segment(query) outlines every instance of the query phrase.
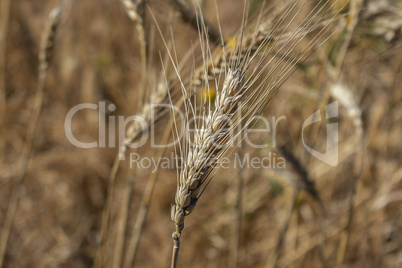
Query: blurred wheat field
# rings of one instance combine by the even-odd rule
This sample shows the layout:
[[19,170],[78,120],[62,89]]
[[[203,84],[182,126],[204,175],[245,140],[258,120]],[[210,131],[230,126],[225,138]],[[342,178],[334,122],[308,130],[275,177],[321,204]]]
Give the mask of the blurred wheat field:
[[[118,132],[118,118],[142,114],[147,117],[147,103],[172,102],[177,105],[183,92],[174,68],[178,68],[186,88],[198,88],[193,79],[199,66],[202,74],[206,74],[204,45],[219,53],[220,34],[228,50],[241,44],[236,38],[243,26],[246,32],[265,22],[287,2],[304,9],[293,22],[297,27],[315,6],[327,6],[335,29],[320,37],[329,39],[304,58],[297,58],[319,32],[319,27],[310,30],[289,55],[277,54],[283,64],[297,57],[296,70],[278,90],[260,114],[276,126],[275,133],[251,131],[248,137],[253,143],[267,143],[269,147],[257,148],[243,144],[227,157],[232,164],[239,155],[257,159],[269,157],[272,164],[284,160],[283,168],[221,168],[209,184],[191,215],[186,215],[177,267],[402,267],[402,40],[402,4],[401,0],[297,1],[228,0],[180,1],[173,0],[121,1],[0,0],[0,125],[0,267],[169,267],[172,255],[172,233],[176,230],[171,218],[171,207],[175,202],[178,172],[174,166],[154,167],[150,161],[143,166],[131,165],[133,157],[150,160],[161,156],[173,163],[179,147],[155,148],[150,139],[137,149],[127,149],[125,160],[116,161],[119,151],[118,141],[109,144],[112,134]],[[325,125],[330,123],[338,123],[338,164],[333,168],[306,151],[305,143],[324,153],[328,134]],[[83,109],[74,115],[70,129],[77,140],[87,143],[105,141],[105,145],[86,149],[74,146],[65,133],[65,119],[72,108],[82,103],[106,106],[105,115],[96,109]],[[41,56],[41,40],[48,16],[55,7],[60,7],[61,13],[55,35],[54,51]],[[151,131],[140,131],[138,136],[155,134],[156,143],[172,139],[172,112],[162,110]],[[195,93],[187,101],[218,98],[222,81]],[[339,116],[325,121],[325,105],[339,103]],[[317,111],[321,111],[322,122],[312,124],[303,132],[306,120]],[[134,21],[127,14],[127,2],[132,3],[139,15]],[[135,256],[131,251],[132,236],[140,234]],[[38,96],[41,73],[46,69],[42,97]],[[145,211],[144,224],[138,233],[139,211]],[[106,119],[105,133],[100,133],[100,115]],[[262,68],[262,75],[255,80],[259,84],[269,71]],[[249,102],[243,108],[250,112],[257,102]],[[262,47],[266,53],[274,46],[267,42]],[[210,34],[209,41],[201,29],[204,24]],[[139,24],[143,26],[145,40],[141,40]],[[144,193],[148,193],[150,203],[144,205]],[[187,18],[183,7],[196,17]],[[256,122],[255,129],[265,129],[263,124]],[[116,175],[112,186],[111,179],[117,162]],[[156,183],[150,192],[149,181]],[[249,20],[242,26],[246,14]],[[33,130],[30,142],[30,125]]]

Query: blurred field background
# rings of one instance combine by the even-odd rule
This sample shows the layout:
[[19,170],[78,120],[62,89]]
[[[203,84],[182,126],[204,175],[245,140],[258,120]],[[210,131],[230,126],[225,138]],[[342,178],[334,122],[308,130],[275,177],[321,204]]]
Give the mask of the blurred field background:
[[[286,170],[256,169],[221,170],[205,192],[194,212],[186,219],[179,259],[179,267],[234,267],[233,258],[237,259],[237,267],[402,267],[402,39],[402,2],[391,0],[365,0],[350,42],[346,42],[342,31],[336,34],[288,80],[264,111],[267,118],[286,116],[286,120],[278,124],[278,148],[257,149],[242,147],[240,153],[261,157],[271,152],[286,158],[281,146],[300,162],[301,169],[287,159]],[[5,63],[1,82],[5,103],[1,108],[0,149],[0,241],[4,241],[5,220],[12,192],[16,188],[23,147],[37,87],[38,57],[40,38],[47,16],[52,8],[62,2],[63,13],[54,51],[45,85],[42,108],[32,144],[32,151],[16,212],[5,249],[3,267],[92,267],[100,237],[101,214],[105,202],[109,173],[118,148],[81,149],[74,146],[67,140],[64,130],[64,121],[69,109],[80,103],[97,103],[115,104],[118,109],[106,115],[129,116],[138,113],[138,97],[140,90],[140,54],[136,30],[119,1],[105,0],[56,1],[52,0],[0,0],[0,22],[4,25],[9,14],[7,33],[1,32],[1,61]],[[170,169],[160,171],[135,260],[135,267],[168,267],[170,263],[174,225],[169,217],[176,187],[176,170]],[[339,100],[339,165],[333,168],[309,155],[303,147],[301,133],[303,122],[315,111],[335,100]],[[181,58],[198,39],[198,33],[183,20],[168,1],[150,0],[149,5],[168,40],[171,26],[176,49]],[[239,30],[243,9],[243,1],[217,0],[219,19],[224,37],[229,37]],[[147,13],[145,27],[148,43],[151,48],[148,80],[162,75],[159,52],[164,56],[166,52],[151,16]],[[87,110],[76,114],[73,121],[73,133],[79,141],[90,142],[98,139],[98,111]],[[118,210],[121,206],[120,194],[127,186],[124,182],[129,167],[126,159],[118,173],[111,217],[111,233],[106,245],[106,267],[111,267],[110,260],[113,253],[113,232]],[[127,237],[131,236],[131,231],[150,170],[140,169],[135,171],[132,205],[130,209]],[[314,124],[313,134],[305,141],[322,151],[325,147],[325,125]],[[203,2],[203,13],[212,25],[218,26],[213,0]],[[322,205],[313,198],[301,181],[303,176],[313,180]],[[148,144],[135,152],[152,158],[156,153]],[[250,15],[260,8],[261,1],[251,0]],[[168,119],[164,119],[157,126],[158,133],[163,134]],[[348,224],[351,197],[354,201],[352,223]],[[272,141],[270,137],[254,134],[251,139]],[[240,229],[236,229],[238,217],[239,199],[241,208]],[[338,57],[345,59],[342,65],[335,65]],[[351,105],[345,104],[344,98],[354,100]],[[164,155],[169,156],[175,151],[171,147]],[[237,258],[234,247],[239,236]],[[276,5],[275,1],[267,1],[267,7]],[[339,70],[339,80],[333,77]],[[348,49],[341,55],[343,45]],[[350,23],[344,18],[339,23]],[[343,257],[342,245],[346,243]]]

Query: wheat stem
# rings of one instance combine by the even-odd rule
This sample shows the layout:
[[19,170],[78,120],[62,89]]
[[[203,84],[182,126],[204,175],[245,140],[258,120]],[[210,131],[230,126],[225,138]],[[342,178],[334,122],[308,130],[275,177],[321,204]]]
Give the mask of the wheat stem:
[[[143,25],[145,16],[144,1],[140,0],[139,3],[135,4],[130,0],[122,0],[122,2],[130,19],[135,22],[140,44],[141,70],[141,84],[142,84],[138,100],[138,107],[141,107],[144,102],[146,78],[146,66],[147,62],[146,55],[146,45],[144,29]],[[119,168],[121,156],[125,155],[127,149],[127,145],[123,145],[116,156],[109,178],[108,189],[105,208],[102,215],[101,240],[95,260],[95,267],[102,267],[104,253],[104,249],[107,237],[110,213],[113,200],[113,196],[114,188],[117,172]],[[123,218],[119,220],[114,252],[113,265],[112,267],[120,267],[122,250],[124,241],[125,225],[126,220],[124,218],[127,216],[125,211],[121,211],[120,214]],[[136,140],[141,134],[143,130],[137,127],[136,129],[131,129],[131,133],[129,133],[129,137],[130,143]],[[143,106],[143,114],[145,113],[148,106]],[[129,200],[129,194],[125,194],[124,198]],[[129,201],[123,200],[123,203]]]
[[[144,192],[139,210],[134,225],[133,234],[131,238],[127,249],[125,261],[123,267],[128,268],[133,267],[135,258],[137,252],[139,241],[141,236],[144,223],[146,218],[154,188],[155,187],[158,176],[160,170],[158,169],[153,173],[152,173],[148,179],[146,187]],[[167,129],[166,129],[162,138],[161,144],[166,144],[171,135],[171,127],[170,127],[173,123],[173,118],[171,118]],[[159,149],[155,159],[160,159],[164,154],[166,150],[166,146]]]
[[[119,167],[120,163],[120,153],[116,155],[113,164],[109,177],[108,183],[107,194],[104,208],[102,214],[101,223],[100,242],[95,259],[94,263],[94,267],[98,267],[99,268],[103,266],[104,249],[107,237],[107,233],[109,222],[109,217],[113,199],[114,184]],[[126,150],[124,146],[121,150],[122,150],[123,156]]]
[[172,257],[171,268],[177,268],[178,257],[180,246],[180,242],[179,237],[176,231],[172,235],[173,240],[173,244]]
[[51,11],[46,22],[44,30],[42,34],[39,55],[38,85],[36,90],[34,104],[31,116],[28,125],[24,144],[21,156],[20,166],[18,170],[20,172],[17,176],[16,184],[12,192],[8,206],[6,215],[0,238],[0,267],[2,267],[4,256],[8,241],[9,236],[15,216],[19,200],[21,197],[24,182],[26,177],[27,169],[32,149],[32,145],[35,132],[41,109],[43,100],[45,80],[47,75],[47,71],[50,63],[50,59],[53,49],[57,30],[60,20],[61,9],[57,7]]
[[282,246],[287,232],[289,228],[290,221],[294,210],[297,197],[300,191],[300,184],[297,183],[294,187],[290,206],[289,207],[289,211],[286,218],[284,223],[283,224],[283,228],[280,233],[277,240],[275,248],[275,251],[271,254],[267,260],[265,267],[266,268],[272,268],[276,267],[278,261],[279,253],[280,250]]
[[[338,81],[342,66],[345,60],[346,54],[354,33],[359,21],[359,15],[363,5],[363,0],[350,0],[350,10],[349,19],[346,26],[345,31],[346,36],[336,60],[335,66],[332,72],[330,88]],[[341,240],[338,247],[337,258],[337,267],[341,267],[343,263],[347,245],[349,241],[349,235],[354,213],[354,203],[357,190],[357,186],[358,180],[360,176],[361,163],[362,159],[362,154],[360,151],[360,157],[356,157],[355,168],[360,164],[360,168],[356,169],[353,175],[353,180],[352,191],[351,196],[349,200],[349,208],[348,221],[344,231],[341,236]],[[327,102],[331,91],[327,89],[325,94],[327,96],[323,99]],[[362,142],[364,140],[360,136]]]

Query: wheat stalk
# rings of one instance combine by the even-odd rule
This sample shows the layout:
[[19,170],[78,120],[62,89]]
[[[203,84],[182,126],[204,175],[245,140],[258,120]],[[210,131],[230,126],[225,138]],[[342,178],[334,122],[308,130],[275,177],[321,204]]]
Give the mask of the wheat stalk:
[[11,195],[5,219],[2,229],[0,241],[0,268],[2,265],[10,231],[13,223],[19,200],[21,196],[23,183],[24,183],[25,179],[29,160],[32,149],[32,144],[43,101],[44,87],[46,76],[54,46],[57,30],[60,22],[61,12],[61,8],[57,7],[50,12],[43,31],[41,39],[39,55],[38,78],[38,83],[36,91],[33,110],[28,124],[25,141],[22,152],[20,165],[18,172],[16,184]]
[[[137,215],[133,229],[133,233],[131,238],[129,241],[124,262],[122,267],[127,268],[133,267],[136,254],[143,227],[148,211],[149,206],[151,201],[154,188],[155,187],[160,169],[158,169],[148,177],[148,179]],[[173,120],[172,117],[162,137],[161,144],[166,144],[171,135],[171,127],[173,124]],[[159,148],[155,158],[159,159],[163,156],[165,152],[167,147],[163,146],[165,147]]]
[[[126,138],[125,143],[121,145],[115,159],[109,176],[107,197],[105,202],[106,204],[102,214],[101,236],[101,240],[95,260],[95,267],[101,267],[103,263],[104,249],[107,237],[111,208],[113,200],[113,194],[116,177],[120,164],[120,159],[123,159],[126,152],[130,145],[142,136],[155,122],[157,120],[162,117],[163,113],[166,109],[159,105],[154,109],[155,113],[152,118],[151,111],[151,104],[163,104],[167,103],[168,93],[169,89],[164,84],[159,83],[149,97],[148,102],[143,105],[145,101],[146,76],[147,72],[146,42],[144,28],[145,8],[145,0],[136,1],[134,4],[132,0],[121,0],[128,16],[135,24],[140,44],[141,68],[141,88],[138,100],[139,107],[142,107],[140,112],[136,115],[144,119],[146,123],[146,128],[137,121],[135,121],[130,125],[126,132]],[[127,217],[125,209],[126,205],[123,205],[123,211],[121,211],[121,218],[119,222],[113,261],[113,267],[120,267],[126,224],[125,218]],[[124,197],[124,202],[127,203],[130,198],[131,191],[129,188]],[[127,187],[131,187],[129,183]]]
[[[237,176],[237,181],[235,186],[236,188],[236,202],[234,207],[235,213],[235,218],[233,228],[231,234],[231,245],[229,253],[228,263],[228,267],[238,268],[238,264],[240,244],[240,239],[241,221],[243,212],[242,207],[243,184],[244,176],[244,170],[241,166]],[[242,160],[243,152],[240,148],[239,157]]]
[[151,94],[149,102],[145,104],[137,115],[143,118],[146,123],[145,127],[135,120],[129,127],[126,132],[126,138],[125,143],[120,146],[119,151],[115,158],[109,177],[108,186],[108,193],[106,199],[106,204],[102,214],[101,236],[101,240],[95,260],[95,267],[102,267],[103,263],[104,251],[108,230],[111,206],[113,201],[113,193],[117,172],[121,161],[130,145],[142,136],[157,120],[161,118],[166,110],[166,107],[158,105],[154,108],[155,113],[153,118],[151,111],[151,104],[163,104],[167,103],[169,89],[163,83],[159,83],[155,91]]

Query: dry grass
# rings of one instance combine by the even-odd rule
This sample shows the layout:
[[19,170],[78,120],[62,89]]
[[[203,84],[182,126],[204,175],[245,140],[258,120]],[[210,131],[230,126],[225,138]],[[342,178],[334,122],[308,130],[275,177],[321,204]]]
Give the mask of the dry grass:
[[[147,50],[144,57],[144,42],[136,36],[137,25],[127,17],[125,6],[108,0],[98,2],[86,0],[62,3],[63,13],[54,55],[44,85],[40,112],[31,144],[32,148],[10,232],[7,231],[7,215],[14,191],[20,180],[20,164],[32,112],[37,110],[35,102],[41,36],[48,14],[60,2],[51,0],[33,1],[10,1],[7,37],[0,40],[5,51],[5,115],[0,128],[0,215],[1,241],[6,241],[3,267],[92,267],[100,244],[101,220],[108,191],[112,191],[109,218],[108,235],[104,245],[103,267],[120,267],[119,262],[131,263],[129,250],[133,233],[141,233],[133,262],[135,267],[166,267],[170,264],[173,225],[169,216],[171,204],[175,203],[175,219],[180,231],[181,217],[176,211],[188,209],[196,201],[198,206],[187,220],[181,240],[179,267],[340,267],[400,267],[402,263],[401,164],[402,153],[401,94],[402,63],[400,18],[402,3],[391,0],[364,2],[360,13],[347,13],[354,5],[343,8],[335,24],[340,30],[303,62],[291,60],[308,45],[324,24],[302,28],[303,37],[295,48],[285,44],[289,36],[267,38],[263,30],[273,26],[264,17],[256,23],[262,1],[250,0],[249,24],[245,31],[256,46],[236,38],[242,23],[243,5],[227,0],[218,1],[216,12],[214,0],[203,1],[202,10],[205,20],[220,31],[226,42],[223,48],[208,40],[183,18],[183,13],[166,1],[152,0],[142,17]],[[267,118],[286,116],[277,126],[276,148],[271,133],[251,132],[248,138],[255,143],[269,143],[268,148],[252,148],[242,143],[241,154],[259,158],[275,153],[275,159],[286,158],[286,169],[269,169],[243,168],[239,179],[240,168],[220,169],[200,199],[194,193],[202,180],[182,173],[178,184],[182,187],[175,199],[177,172],[173,167],[158,169],[158,176],[151,174],[153,167],[129,169],[129,153],[137,153],[142,157],[169,157],[176,152],[173,147],[162,150],[152,148],[149,141],[139,149],[126,151],[126,160],[120,162],[113,190],[109,185],[110,172],[120,146],[86,149],[77,148],[66,139],[63,122],[69,110],[77,104],[104,101],[117,107],[114,111],[106,110],[106,129],[112,125],[111,116],[128,116],[140,113],[147,117],[147,103],[169,101],[165,91],[168,85],[174,102],[185,91],[192,94],[201,87],[209,86],[217,94],[216,107],[210,98],[206,101],[197,93],[188,100],[199,113],[201,106],[219,110],[225,79],[228,86],[229,69],[246,57],[250,59],[258,52],[263,59],[249,62],[248,74],[232,72],[242,83],[231,85],[238,90],[253,81],[255,85],[274,86],[276,75],[285,77],[291,63],[300,67],[275,94],[267,109],[263,109],[251,87],[245,91],[235,90],[249,114],[261,113]],[[304,148],[301,135],[302,123],[318,109],[335,100],[339,101],[339,165],[333,168],[311,156]],[[75,114],[71,130],[78,140],[87,142],[98,141],[98,111],[87,109]],[[323,121],[305,130],[305,142],[321,152],[325,150],[326,133]],[[167,140],[172,126],[168,113],[155,124],[156,141]],[[215,174],[210,162],[196,161],[189,153],[195,147],[187,147],[182,154],[191,161],[181,163],[201,172],[204,165]],[[219,157],[218,151],[212,148],[192,155]],[[224,126],[214,119],[206,127],[216,132]],[[268,1],[263,10],[277,10],[279,1]],[[163,43],[151,16],[156,18],[167,44]],[[143,134],[143,128],[133,125],[127,132]],[[115,241],[126,225],[122,247]],[[282,63],[269,59],[279,51],[274,45],[285,48],[276,58]],[[300,26],[304,16],[301,12],[294,24]],[[168,47],[174,62],[165,61]],[[134,178],[131,190],[127,195],[127,182]],[[126,208],[126,220],[122,220],[122,207]],[[191,5],[187,6],[195,14],[200,12]],[[206,143],[206,136],[200,135],[200,143]],[[306,10],[313,8],[315,3],[308,2]],[[248,52],[236,57],[236,50]],[[260,122],[256,122],[255,128],[265,128]],[[144,79],[144,60],[148,77]],[[121,260],[114,260],[120,250]],[[233,152],[228,159],[236,161]],[[227,132],[221,132],[223,142]]]

